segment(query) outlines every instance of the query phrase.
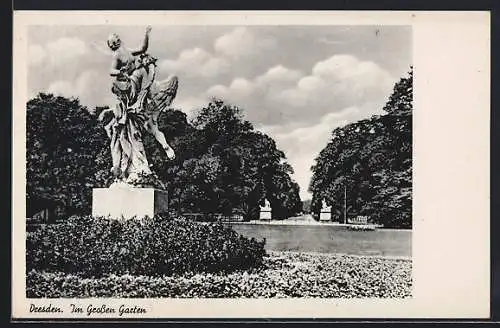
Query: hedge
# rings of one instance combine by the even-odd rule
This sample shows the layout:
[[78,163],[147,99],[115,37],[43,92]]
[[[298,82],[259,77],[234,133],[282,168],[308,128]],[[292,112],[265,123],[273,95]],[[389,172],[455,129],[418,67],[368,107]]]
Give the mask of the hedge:
[[256,267],[262,264],[265,240],[260,241],[243,237],[233,230],[218,223],[201,223],[175,217],[157,217],[138,220],[116,220],[99,217],[100,218],[89,217],[72,217],[64,223],[41,225],[27,232],[27,271],[34,270],[49,272],[63,272],[67,274],[77,274],[82,277],[100,277],[107,274],[156,275],[169,275],[188,272],[228,272]]

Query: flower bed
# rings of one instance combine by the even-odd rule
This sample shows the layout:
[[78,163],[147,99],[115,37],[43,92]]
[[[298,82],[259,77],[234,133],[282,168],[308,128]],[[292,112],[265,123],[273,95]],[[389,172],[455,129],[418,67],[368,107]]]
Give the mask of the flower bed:
[[301,297],[336,298],[403,298],[411,296],[412,281],[411,276],[411,260],[321,254],[309,254],[286,252],[271,252],[264,260],[262,267],[228,273],[187,273],[170,276],[139,276],[110,274],[100,278],[85,278],[78,275],[53,272],[30,271],[27,276],[27,298],[57,298],[61,297],[74,298],[91,297],[152,298],[164,297],[175,298],[192,298],[196,297],[217,298],[278,298]]

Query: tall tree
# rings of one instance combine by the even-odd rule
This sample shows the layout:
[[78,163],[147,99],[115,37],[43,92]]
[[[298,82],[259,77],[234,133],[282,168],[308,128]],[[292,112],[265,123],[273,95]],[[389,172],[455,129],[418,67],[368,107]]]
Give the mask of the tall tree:
[[[190,190],[194,189],[199,190],[201,186],[205,186],[204,198],[210,199],[203,208],[199,206],[195,209],[228,214],[235,211],[248,219],[258,217],[258,206],[267,197],[273,206],[274,217],[285,218],[296,213],[300,207],[300,199],[298,195],[298,185],[292,181],[289,175],[292,171],[290,165],[286,163],[284,153],[277,149],[275,142],[269,137],[255,130],[250,122],[244,120],[243,112],[240,108],[226,104],[221,101],[214,100],[201,110],[193,120],[192,142],[197,144],[188,147],[198,149],[190,153],[193,166],[201,165],[216,164],[217,170],[205,168],[198,171],[203,172],[212,172],[212,178],[199,180],[192,179],[193,175],[185,172],[186,167],[179,167],[174,180],[181,203],[187,203],[188,207],[197,202],[191,198],[186,202],[189,192],[182,192],[179,187]],[[203,160],[207,156],[213,159],[208,163]]]
[[367,215],[372,221],[392,227],[411,228],[412,222],[411,214],[412,170],[412,110],[413,74],[412,69],[408,75],[395,84],[393,91],[383,109],[387,114],[355,122],[336,129],[332,132],[332,138],[316,159],[316,164],[312,167],[313,175],[309,189],[313,194],[311,207],[313,212],[319,212],[323,199],[332,206],[333,217],[342,222],[344,214],[344,193],[348,216]]
[[[213,101],[199,111],[192,123],[188,122],[185,114],[178,110],[167,110],[159,116],[159,127],[165,134],[176,152],[176,159],[170,162],[151,136],[144,134],[145,149],[151,166],[160,179],[167,185],[171,208],[186,212],[220,213],[229,214],[236,212],[248,219],[258,217],[259,204],[267,197],[272,204],[275,217],[285,218],[300,211],[301,205],[298,186],[291,178],[292,168],[285,160],[285,154],[277,148],[273,139],[255,130],[251,124],[243,118],[242,110],[219,101]],[[101,124],[95,119],[104,108],[93,109],[92,114],[76,100],[41,94],[28,102],[28,134],[27,159],[28,165],[27,180],[28,206],[34,203],[29,200],[41,198],[63,202],[68,214],[77,213],[86,214],[91,212],[91,195],[93,187],[107,187],[112,181],[109,141]]]
[[95,164],[98,151],[106,147],[104,131],[99,128],[95,119],[85,107],[81,106],[77,99],[69,99],[48,94],[40,94],[27,103],[27,189],[28,207],[32,204],[31,200],[40,199],[51,201],[57,201],[63,204],[68,214],[77,213],[89,213],[90,209],[92,188],[96,174],[99,169]]

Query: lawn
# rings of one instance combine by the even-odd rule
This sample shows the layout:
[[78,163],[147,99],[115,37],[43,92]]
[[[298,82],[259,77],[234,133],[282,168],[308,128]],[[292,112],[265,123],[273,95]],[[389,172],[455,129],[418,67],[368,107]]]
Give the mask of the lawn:
[[282,225],[260,224],[241,224],[233,223],[232,228],[239,233],[248,237],[254,237],[258,239],[266,238],[266,249],[273,251],[291,251],[348,254],[353,255],[369,255],[403,257],[411,257],[411,246],[412,234],[411,230],[407,230],[379,229],[375,231],[354,231],[348,230],[345,226],[325,225]]

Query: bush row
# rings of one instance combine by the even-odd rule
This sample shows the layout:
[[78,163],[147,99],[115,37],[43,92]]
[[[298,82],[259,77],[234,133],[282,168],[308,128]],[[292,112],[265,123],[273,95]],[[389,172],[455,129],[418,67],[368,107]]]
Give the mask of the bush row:
[[88,279],[62,273],[45,273],[33,271],[27,274],[27,297],[32,298],[75,298],[98,297],[133,298],[157,298],[161,297],[178,298],[279,298],[302,297],[335,298],[405,298],[411,296],[412,283],[411,274],[411,260],[385,259],[378,258],[314,254],[280,253],[274,252],[264,259],[264,265],[258,268],[226,274],[215,273],[189,274],[174,276],[151,277],[149,276],[111,275],[97,279]]
[[219,223],[200,223],[174,217],[157,217],[138,220],[115,220],[103,218],[81,217],[74,217],[61,224],[41,225],[27,233],[27,269],[51,272],[63,272],[69,274],[77,274],[83,277],[99,277],[106,274],[159,275],[168,275],[187,272],[227,272],[259,266],[265,253],[265,240],[260,241],[246,238]]

